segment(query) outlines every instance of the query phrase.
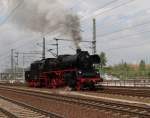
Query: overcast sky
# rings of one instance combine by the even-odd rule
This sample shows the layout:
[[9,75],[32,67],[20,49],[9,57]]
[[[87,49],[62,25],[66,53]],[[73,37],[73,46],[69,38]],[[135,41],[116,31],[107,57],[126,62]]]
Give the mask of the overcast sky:
[[[150,57],[149,53],[150,47],[150,1],[148,0],[57,0],[58,3],[65,8],[66,11],[70,11],[79,15],[81,23],[81,28],[83,40],[92,40],[92,19],[96,17],[97,31],[97,52],[98,54],[102,51],[106,53],[108,60],[108,65],[112,64],[111,65],[119,63],[123,60],[129,63],[135,63],[133,64],[139,63],[140,60],[143,59],[148,63],[150,63]],[[13,22],[11,20],[15,13],[19,12],[25,3],[23,2],[18,8],[17,6],[21,0],[0,0],[0,42],[1,40],[0,47],[0,66],[1,70],[10,67],[10,50],[13,49],[20,52],[39,51],[41,50],[41,47],[36,44],[42,42],[42,35],[45,34],[47,44],[52,43],[56,43],[52,40],[54,37],[63,38],[67,37],[60,35],[60,33],[56,31],[49,33],[46,32],[42,33],[27,30],[23,27],[19,27]],[[61,41],[60,46],[59,53],[63,54],[66,53],[75,53],[75,47],[73,42],[65,42]],[[38,0],[24,0],[32,3],[30,7],[34,6],[38,6],[38,11],[47,9],[53,0],[42,0],[42,2]],[[81,43],[80,45],[83,50],[87,50],[91,53],[91,43]],[[59,10],[57,10],[58,5],[55,5],[53,10],[49,10],[49,14],[57,14]],[[34,58],[28,56],[26,58],[26,64],[30,59],[34,60]],[[22,55],[20,55],[19,58],[20,66],[22,63]],[[46,45],[48,49],[56,47],[50,45]],[[47,51],[47,57],[52,57],[52,55]],[[31,10],[26,11],[26,17],[29,12],[35,12]],[[57,16],[59,20],[59,15],[57,15]],[[40,55],[36,56],[40,58]],[[39,12],[42,14],[43,12]],[[34,23],[34,21],[30,20]],[[36,20],[35,23],[36,26]]]

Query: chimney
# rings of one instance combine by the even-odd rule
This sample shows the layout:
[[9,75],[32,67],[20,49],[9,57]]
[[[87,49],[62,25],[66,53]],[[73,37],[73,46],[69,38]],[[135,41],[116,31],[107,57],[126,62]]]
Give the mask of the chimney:
[[79,47],[76,51],[77,55],[78,54],[82,51],[81,50]]

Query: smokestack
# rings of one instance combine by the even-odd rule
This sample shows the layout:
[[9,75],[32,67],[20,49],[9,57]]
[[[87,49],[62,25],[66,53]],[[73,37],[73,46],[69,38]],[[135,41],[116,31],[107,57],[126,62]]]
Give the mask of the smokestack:
[[77,55],[78,54],[82,51],[81,50],[79,47],[76,51]]

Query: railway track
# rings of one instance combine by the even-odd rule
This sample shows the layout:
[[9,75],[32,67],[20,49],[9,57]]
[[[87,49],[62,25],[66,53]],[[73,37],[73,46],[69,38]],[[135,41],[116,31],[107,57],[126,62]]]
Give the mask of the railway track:
[[[100,87],[100,90],[96,91],[96,93],[100,93],[113,94],[123,95],[137,97],[142,97],[147,98],[145,97],[150,97],[150,88],[148,87],[124,87],[116,86],[118,87],[114,86],[104,86],[103,90],[102,91]],[[0,82],[0,85],[5,86],[10,86],[14,87],[12,86],[16,87],[18,86],[20,87],[25,86],[27,85],[21,84],[16,85],[14,84],[5,84],[7,83],[1,84]],[[90,90],[89,92],[91,92]]]
[[38,109],[32,106],[28,105],[27,104],[12,100],[12,99],[4,97],[5,96],[0,96],[0,118],[64,118],[56,114],[44,111],[45,110]]
[[145,97],[143,98],[150,97],[150,89],[135,88],[126,88],[118,87],[120,88],[116,87],[104,87],[104,89],[96,92],[100,93],[113,94],[125,95],[129,96],[133,96],[136,97],[134,96],[141,97]]
[[126,89],[130,89],[137,90],[135,89],[142,90],[149,90],[150,88],[150,87],[140,87],[128,86],[103,86],[106,88],[119,88]]
[[14,115],[2,108],[0,108],[0,118],[6,118],[13,117],[11,118],[16,117]]
[[136,116],[138,118],[150,118],[150,106],[140,106],[128,104],[120,102],[121,103],[109,101],[103,100],[91,100],[91,99],[72,96],[66,96],[54,94],[40,92],[38,91],[25,90],[21,90],[16,88],[13,89],[5,87],[0,87],[0,89],[7,91],[9,91],[17,93],[29,95],[39,97],[46,99],[49,99],[57,101],[66,102],[72,104],[76,104],[84,106],[90,108],[98,109],[99,110],[112,111],[116,113],[120,113],[126,115],[132,116]]

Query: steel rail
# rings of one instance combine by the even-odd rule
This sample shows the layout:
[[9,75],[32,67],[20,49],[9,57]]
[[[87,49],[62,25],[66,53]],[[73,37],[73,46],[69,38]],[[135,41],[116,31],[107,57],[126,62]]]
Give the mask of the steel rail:
[[2,108],[0,108],[0,112],[1,112],[6,116],[10,118],[19,118],[17,116]]
[[146,97],[144,98],[149,97],[150,97],[150,90],[140,89],[141,88],[137,89],[123,88],[113,88],[109,87],[111,88],[108,87],[104,88],[105,89],[99,91],[99,90],[94,93],[101,93],[112,94],[116,94],[123,95],[132,96],[137,97],[135,96],[140,97]]
[[[131,115],[140,116],[142,118],[149,118],[150,116],[150,107],[146,107],[131,105],[123,103],[120,102],[120,103],[108,101],[104,100],[106,101],[100,100],[93,100],[85,98],[76,97],[70,96],[59,95],[47,93],[44,93],[39,91],[23,90],[18,89],[14,88],[13,90],[9,88],[5,87],[3,88],[6,92],[6,90],[18,93],[22,93],[28,95],[39,97],[46,99],[56,100],[57,101],[68,102],[72,104],[73,103],[86,106],[91,107],[98,109],[103,109],[119,112],[126,113]],[[0,89],[2,89],[1,86]]]
[[[10,102],[18,105],[31,110],[46,116],[52,118],[65,118],[60,115],[50,112],[44,111],[46,110],[39,109],[30,105],[26,104],[25,103],[16,101],[12,99],[8,98],[4,96],[1,96],[0,94],[0,98]],[[11,113],[10,113],[7,111],[3,109],[0,109],[1,110],[3,110],[1,111],[5,113],[9,115],[7,116],[10,116],[12,118],[18,118],[18,117],[14,115]]]

